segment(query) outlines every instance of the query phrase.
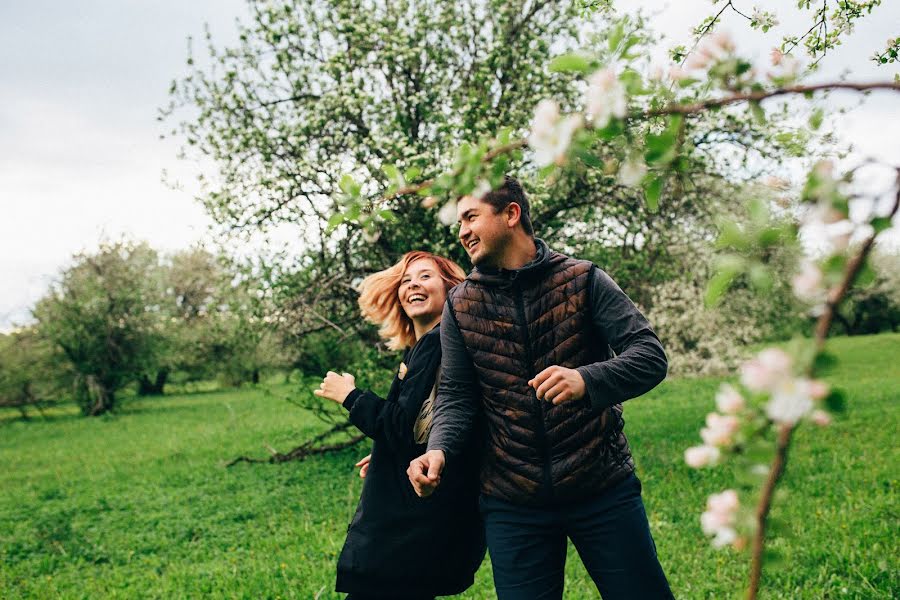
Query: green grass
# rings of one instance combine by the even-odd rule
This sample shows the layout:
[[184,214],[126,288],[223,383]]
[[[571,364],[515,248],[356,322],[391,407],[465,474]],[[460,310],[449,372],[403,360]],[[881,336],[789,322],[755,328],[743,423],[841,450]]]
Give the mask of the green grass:
[[[11,411],[0,415],[0,598],[57,598],[338,598],[333,589],[335,563],[362,484],[351,465],[368,450],[366,446],[297,463],[222,467],[226,460],[241,454],[265,455],[264,442],[284,451],[323,425],[284,401],[258,390],[198,393],[130,401],[114,416],[84,420],[69,410],[56,410],[50,418],[23,422]],[[891,598],[899,595],[896,491],[900,334],[834,339],[830,346],[842,362],[827,378],[848,392],[849,411],[828,429],[800,428],[773,516],[784,525],[770,542],[781,558],[764,572],[765,598]],[[732,598],[745,587],[747,555],[711,549],[700,531],[698,519],[707,495],[733,485],[728,467],[694,472],[683,465],[682,450],[698,442],[698,431],[719,381],[709,379],[669,380],[648,395],[626,405],[627,430],[644,484],[644,498],[663,565],[678,598]],[[594,598],[598,595],[571,548],[566,580],[567,598]],[[475,586],[461,598],[493,598],[489,562],[485,560]]]

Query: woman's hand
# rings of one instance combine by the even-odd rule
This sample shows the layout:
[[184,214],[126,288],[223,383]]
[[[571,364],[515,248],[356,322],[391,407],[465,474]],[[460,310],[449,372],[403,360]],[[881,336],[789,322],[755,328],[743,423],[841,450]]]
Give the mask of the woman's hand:
[[342,405],[350,392],[355,389],[355,377],[347,372],[340,375],[333,371],[329,371],[318,389],[313,392],[316,396],[323,397],[336,402]]
[[356,463],[355,466],[360,468],[359,474],[360,478],[365,478],[368,470],[371,459],[371,454],[369,454]]

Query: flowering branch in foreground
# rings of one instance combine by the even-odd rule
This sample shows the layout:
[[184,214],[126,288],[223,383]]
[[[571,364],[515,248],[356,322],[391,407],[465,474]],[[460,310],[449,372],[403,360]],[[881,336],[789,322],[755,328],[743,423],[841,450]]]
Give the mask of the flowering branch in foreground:
[[[820,163],[810,172],[802,199],[809,205],[805,220],[807,224],[847,225],[840,234],[831,238],[831,255],[822,260],[832,272],[823,273],[818,265],[808,261],[794,280],[795,294],[802,299],[819,304],[815,309],[819,314],[815,330],[815,337],[808,346],[795,347],[793,354],[777,348],[767,348],[742,366],[740,381],[754,402],[747,402],[738,390],[724,383],[716,397],[716,406],[721,413],[710,413],[700,434],[705,444],[685,451],[685,460],[689,466],[696,468],[718,464],[725,452],[738,456],[758,440],[763,441],[771,427],[775,432],[775,454],[770,465],[755,464],[751,470],[766,477],[755,510],[743,520],[739,518],[741,507],[737,491],[729,490],[710,496],[700,522],[704,533],[713,537],[713,546],[731,545],[739,549],[746,547],[747,539],[740,529],[752,536],[750,581],[747,593],[747,599],[756,599],[760,587],[767,522],[775,490],[785,470],[794,430],[805,419],[823,427],[831,422],[830,415],[816,405],[823,404],[834,410],[840,410],[843,399],[839,392],[830,390],[823,382],[813,379],[817,357],[822,353],[826,337],[838,308],[861,273],[878,234],[888,226],[900,207],[900,168],[897,168],[896,191],[893,204],[888,215],[870,214],[867,224],[873,229],[849,260],[844,254],[855,227],[848,219],[848,197],[840,190],[847,178],[834,179],[830,163]],[[763,404],[761,411],[753,405]]]

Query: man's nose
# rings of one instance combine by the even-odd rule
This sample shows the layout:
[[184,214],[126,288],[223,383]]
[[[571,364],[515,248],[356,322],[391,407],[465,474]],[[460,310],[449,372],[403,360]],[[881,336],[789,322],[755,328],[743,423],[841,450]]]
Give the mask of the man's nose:
[[466,237],[470,234],[470,231],[468,227],[464,225],[461,225],[460,228],[458,236],[461,241],[464,241]]

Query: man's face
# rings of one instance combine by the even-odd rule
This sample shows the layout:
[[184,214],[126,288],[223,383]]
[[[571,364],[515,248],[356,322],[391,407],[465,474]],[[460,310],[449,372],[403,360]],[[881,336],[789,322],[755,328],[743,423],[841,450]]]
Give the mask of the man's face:
[[507,210],[501,210],[496,214],[492,205],[469,196],[463,196],[457,204],[457,211],[459,226],[459,238],[470,258],[473,265],[490,266],[495,264],[508,240],[512,230],[508,227]]

